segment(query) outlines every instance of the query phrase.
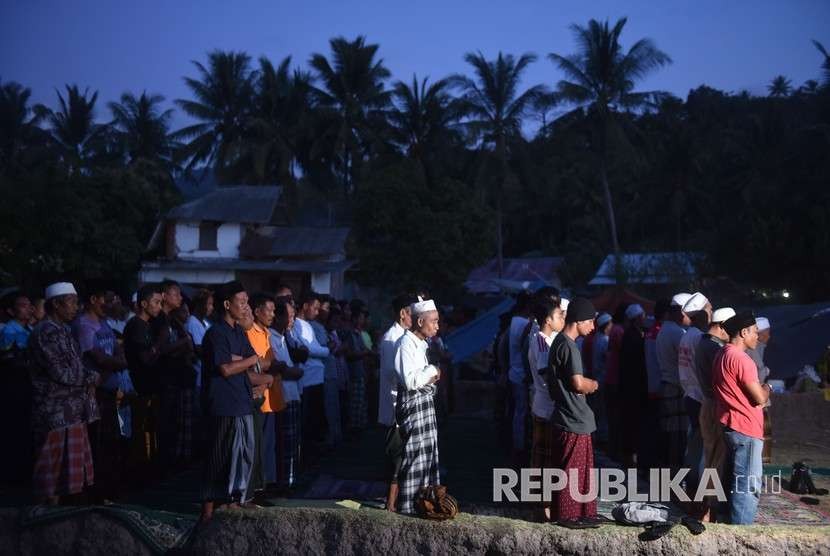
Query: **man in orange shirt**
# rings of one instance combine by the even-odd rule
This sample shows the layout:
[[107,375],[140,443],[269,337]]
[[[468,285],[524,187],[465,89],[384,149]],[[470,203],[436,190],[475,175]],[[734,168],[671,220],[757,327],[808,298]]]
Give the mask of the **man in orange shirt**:
[[276,483],[276,413],[283,410],[286,406],[283,395],[281,380],[280,366],[275,359],[270,343],[270,327],[273,323],[275,312],[275,304],[273,298],[263,294],[258,294],[251,297],[250,304],[254,321],[252,326],[246,332],[248,339],[257,355],[269,362],[269,368],[263,370],[273,377],[273,381],[264,389],[262,405],[254,412],[255,420],[260,440],[258,448],[264,485]]

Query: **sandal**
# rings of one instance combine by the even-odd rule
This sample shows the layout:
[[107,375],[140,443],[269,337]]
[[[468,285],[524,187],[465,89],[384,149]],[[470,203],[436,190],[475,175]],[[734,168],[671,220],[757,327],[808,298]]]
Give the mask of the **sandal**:
[[657,540],[663,537],[669,533],[676,523],[670,522],[653,522],[645,524],[645,531],[639,535],[640,540],[651,541]]
[[689,516],[681,518],[681,523],[694,535],[699,535],[705,531],[705,526],[701,521]]

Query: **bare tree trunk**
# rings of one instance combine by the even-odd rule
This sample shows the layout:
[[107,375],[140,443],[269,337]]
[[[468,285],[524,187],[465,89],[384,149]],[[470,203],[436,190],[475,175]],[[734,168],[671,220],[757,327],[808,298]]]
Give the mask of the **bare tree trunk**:
[[602,160],[600,168],[600,177],[603,189],[604,198],[608,215],[609,225],[611,235],[613,251],[615,255],[619,255],[620,251],[617,232],[615,214],[610,188],[607,177],[607,173],[604,160]]
[[497,250],[497,269],[499,278],[503,278],[503,242],[502,196],[505,188],[507,176],[506,146],[503,134],[499,134],[496,143],[497,155],[500,167],[496,195],[496,220],[497,228],[496,232]]
[[497,269],[499,278],[503,278],[503,246],[502,213],[500,195],[497,195],[496,206],[496,229]]

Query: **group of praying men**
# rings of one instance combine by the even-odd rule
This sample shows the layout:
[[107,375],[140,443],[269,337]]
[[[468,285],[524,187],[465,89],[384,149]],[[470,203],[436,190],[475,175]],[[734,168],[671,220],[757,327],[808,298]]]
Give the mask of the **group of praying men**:
[[[527,423],[532,423],[530,462],[532,468],[576,469],[581,494],[590,490],[594,440],[627,467],[689,469],[685,487],[693,496],[705,468],[717,470],[729,502],[718,507],[709,498],[696,510],[704,519],[744,524],[754,521],[761,485],[764,432],[764,411],[770,397],[769,371],[763,363],[763,349],[769,338],[769,320],[727,307],[716,310],[703,293],[681,293],[657,304],[654,323],[647,329],[645,309],[638,303],[623,305],[615,319],[607,313],[597,314],[588,299],[576,299],[570,303],[554,288],[544,288],[533,294],[521,294],[495,345],[496,359],[509,386],[513,465],[526,465]],[[553,493],[551,504],[544,506],[545,518],[568,528],[595,528],[605,519],[597,514],[595,502],[576,502],[567,489]]]

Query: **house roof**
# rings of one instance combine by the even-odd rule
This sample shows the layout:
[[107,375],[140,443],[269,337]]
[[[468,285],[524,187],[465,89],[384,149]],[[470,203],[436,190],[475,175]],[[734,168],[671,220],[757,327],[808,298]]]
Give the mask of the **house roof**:
[[336,272],[345,270],[352,266],[355,262],[346,260],[336,261],[294,260],[244,260],[232,258],[204,258],[200,259],[180,259],[168,261],[149,261],[142,263],[142,269],[181,270],[229,270],[252,271]]
[[168,212],[166,219],[184,221],[206,221],[229,222],[249,224],[271,224],[283,188],[275,186],[231,186],[217,188],[201,197],[178,206]]
[[[620,263],[628,284],[669,284],[685,282],[695,278],[697,271],[697,267],[701,259],[701,254],[689,252],[662,252],[658,253],[626,253],[620,255]],[[589,285],[615,285],[617,281],[615,255],[611,254],[604,259]]]
[[275,227],[265,227],[247,235],[240,246],[240,256],[254,258],[273,257],[316,257],[341,254],[345,253],[345,243],[350,230],[346,228]]
[[532,258],[508,258],[503,260],[503,272],[501,277],[498,276],[498,268],[497,259],[492,259],[485,264],[471,271],[465,283],[467,290],[473,293],[496,293],[503,290],[522,289],[535,289],[544,285],[552,285],[556,287],[561,287],[561,282],[557,272],[564,262],[564,257],[534,257]]

